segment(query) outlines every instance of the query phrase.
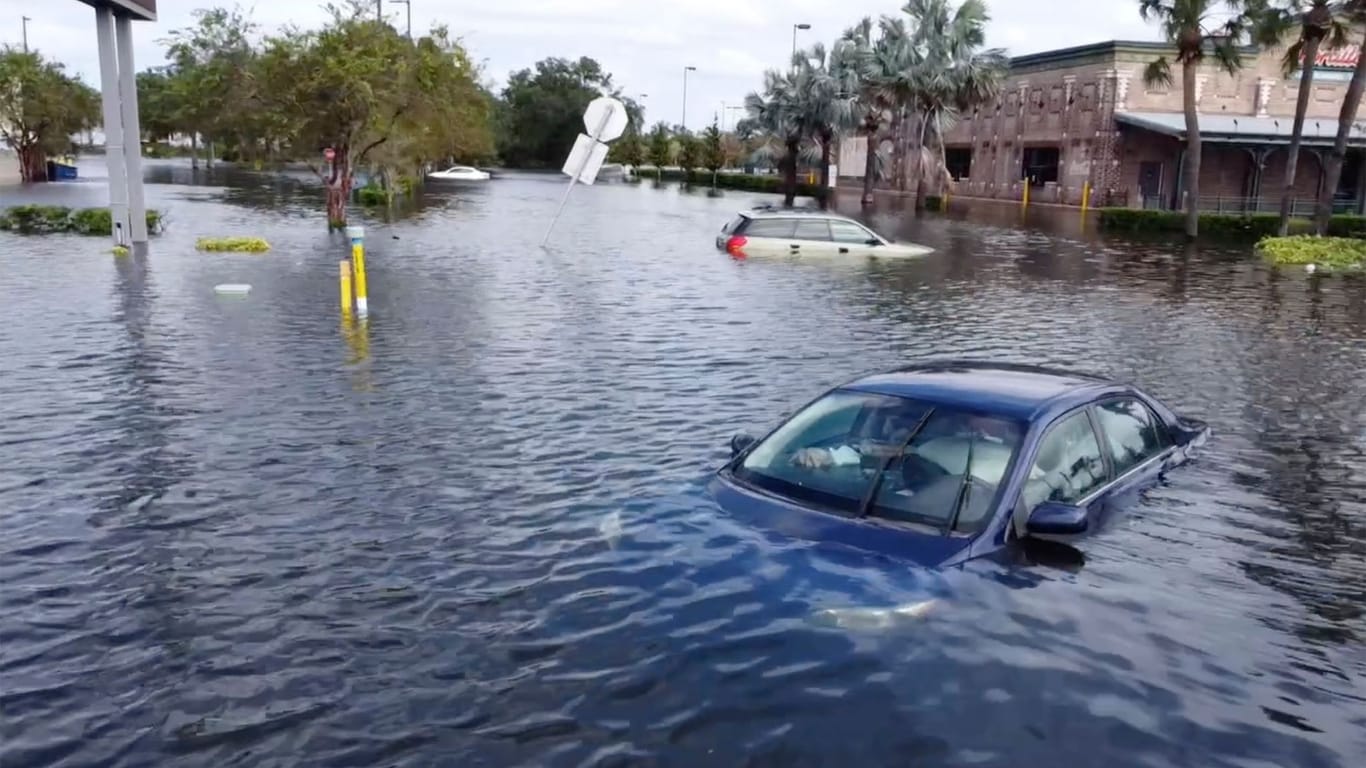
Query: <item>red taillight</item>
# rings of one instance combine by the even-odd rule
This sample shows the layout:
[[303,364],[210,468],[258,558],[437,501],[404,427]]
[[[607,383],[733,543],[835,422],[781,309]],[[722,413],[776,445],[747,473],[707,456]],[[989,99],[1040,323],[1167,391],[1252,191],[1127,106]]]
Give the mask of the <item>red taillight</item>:
[[741,250],[747,243],[747,239],[739,235],[734,235],[727,239],[725,246],[725,250],[732,255],[742,255]]

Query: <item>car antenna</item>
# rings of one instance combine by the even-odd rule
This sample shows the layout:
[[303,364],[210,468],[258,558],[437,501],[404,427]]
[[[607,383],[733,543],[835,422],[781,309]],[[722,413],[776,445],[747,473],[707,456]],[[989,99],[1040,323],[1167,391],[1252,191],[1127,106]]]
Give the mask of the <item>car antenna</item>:
[[975,432],[970,438],[967,451],[964,476],[963,481],[955,498],[954,508],[946,523],[944,530],[945,536],[953,530],[970,493],[971,479],[972,479],[971,466],[976,437]]
[[856,513],[859,518],[866,517],[880,487],[882,478],[893,461],[901,457],[909,443],[920,433],[936,410],[932,406],[920,419],[896,452],[888,456],[882,463],[869,490],[861,502],[860,506]]

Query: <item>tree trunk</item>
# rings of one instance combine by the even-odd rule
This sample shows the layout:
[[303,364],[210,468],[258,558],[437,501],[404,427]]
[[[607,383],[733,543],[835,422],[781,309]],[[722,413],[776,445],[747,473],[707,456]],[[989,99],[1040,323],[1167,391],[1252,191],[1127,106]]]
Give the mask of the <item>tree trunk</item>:
[[870,206],[874,201],[874,187],[876,179],[877,153],[880,143],[878,135],[877,126],[873,124],[866,133],[867,138],[863,190],[861,201],[862,206]]
[[193,131],[190,133],[191,149],[191,164],[192,170],[198,170],[199,166],[198,149],[198,133]]
[[789,138],[786,142],[786,156],[784,160],[784,172],[785,176],[784,187],[784,207],[792,207],[795,201],[797,186],[797,163],[799,147],[799,139]]
[[829,204],[829,162],[833,135],[823,132],[820,137],[821,145],[821,167],[819,173],[819,182],[818,199],[821,210],[827,209]]
[[894,114],[890,130],[890,137],[892,142],[893,162],[893,175],[895,182],[895,189],[905,192],[907,175],[905,168],[905,118],[904,111],[899,110]]
[[924,146],[926,133],[929,123],[929,116],[922,114],[919,118],[919,131],[917,144],[915,149],[916,187],[914,209],[917,213],[923,211],[925,206],[924,200],[926,195],[925,172],[924,164],[925,152]]
[[[941,187],[939,191],[942,199],[948,192],[948,185],[952,180],[947,168],[946,150],[942,122],[942,113],[936,113],[935,126],[935,136],[939,151],[940,165],[936,170]],[[941,201],[941,212],[943,210]]]
[[1184,186],[1186,197],[1186,219],[1185,232],[1188,240],[1193,240],[1198,236],[1199,218],[1199,181],[1201,161],[1201,140],[1199,129],[1195,94],[1196,82],[1196,62],[1188,60],[1182,63],[1183,97],[1187,138],[1187,149],[1184,170]]
[[1284,185],[1280,201],[1278,235],[1285,236],[1288,232],[1295,187],[1295,179],[1304,123],[1313,80],[1314,64],[1319,47],[1319,38],[1313,35],[1304,42],[1304,57],[1290,143],[1286,160]]
[[47,167],[47,156],[38,145],[18,148],[17,153],[20,166],[21,181],[26,183],[43,182],[49,181]]
[[1324,183],[1320,193],[1315,212],[1315,232],[1321,236],[1327,233],[1332,214],[1333,203],[1345,158],[1347,141],[1366,87],[1366,38],[1360,46],[1358,63],[1355,68],[1340,111],[1337,136],[1324,168]]
[[213,168],[215,149],[214,141],[210,140],[206,142],[207,153],[206,151],[206,169],[209,169]]
[[349,149],[341,147],[336,150],[330,177],[326,185],[326,203],[329,228],[338,229],[345,227],[347,223],[347,210],[352,184],[352,172],[350,164]]

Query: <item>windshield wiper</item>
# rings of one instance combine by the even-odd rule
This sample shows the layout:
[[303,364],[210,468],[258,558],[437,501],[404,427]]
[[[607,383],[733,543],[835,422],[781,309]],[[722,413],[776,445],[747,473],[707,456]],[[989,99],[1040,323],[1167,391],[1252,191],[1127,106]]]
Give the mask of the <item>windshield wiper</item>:
[[927,424],[935,409],[930,407],[917,423],[895,453],[888,456],[882,463],[868,492],[862,500],[856,513],[856,517],[866,517],[880,487],[882,479],[892,462],[902,457],[906,448]]
[[955,503],[953,511],[946,523],[943,531],[946,536],[954,529],[962,509],[965,505],[969,496],[972,477],[971,468],[974,447],[976,442],[974,434],[970,439],[967,451],[964,478],[955,497]]

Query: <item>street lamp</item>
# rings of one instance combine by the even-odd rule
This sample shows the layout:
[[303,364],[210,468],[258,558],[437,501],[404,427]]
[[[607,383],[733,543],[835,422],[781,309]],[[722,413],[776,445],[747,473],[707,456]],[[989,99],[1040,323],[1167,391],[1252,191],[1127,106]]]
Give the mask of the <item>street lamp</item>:
[[21,16],[23,47],[24,54],[29,52],[27,37],[27,24],[32,18],[25,16]]
[[411,17],[411,0],[390,0],[391,4],[396,3],[405,5],[406,9],[406,16],[407,36],[410,41],[412,40]]
[[792,45],[792,53],[795,57],[796,47],[797,30],[801,30],[805,31],[811,29],[811,25],[808,23],[798,23],[793,24]]
[[696,66],[688,65],[683,67],[683,87],[682,110],[682,126],[686,131],[686,113],[687,91],[687,84],[688,72],[696,70]]

